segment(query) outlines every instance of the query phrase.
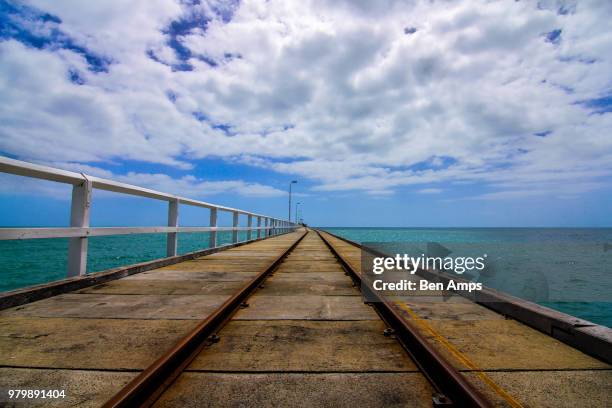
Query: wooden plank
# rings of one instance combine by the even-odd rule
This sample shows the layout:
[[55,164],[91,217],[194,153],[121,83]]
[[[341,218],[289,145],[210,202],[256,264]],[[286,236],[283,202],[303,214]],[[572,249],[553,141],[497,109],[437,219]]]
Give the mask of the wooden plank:
[[[161,350],[168,348],[186,333],[189,328],[193,326],[193,322],[188,320],[153,320],[121,319],[86,319],[15,317],[3,316],[0,321],[0,366],[36,368],[57,368],[120,370],[141,370],[153,362]],[[0,386],[5,387],[5,380],[0,378]]]
[[31,399],[26,402],[17,402],[14,406],[24,406],[61,407],[74,406],[90,408],[100,407],[116,390],[127,383],[134,376],[132,372],[61,369],[4,368],[0,367],[0,376],[5,389],[14,389],[65,390],[66,394],[65,398],[51,399],[47,398],[35,400]]
[[240,311],[234,318],[238,320],[244,319],[255,320],[282,320],[286,319],[303,320],[380,320],[379,316],[368,306],[364,304],[360,295],[352,296],[334,296],[300,295],[266,296],[265,289],[250,300],[251,307]]
[[264,374],[187,372],[178,379],[174,386],[156,402],[155,407],[175,407],[198,408],[206,404],[211,407],[290,407],[298,405],[302,407],[320,407],[331,406],[341,408],[367,407],[376,408],[399,407],[431,408],[431,388],[420,373],[272,373]]
[[226,300],[230,295],[152,295],[130,294],[95,294],[71,293],[57,296],[13,309],[5,310],[0,314],[0,318],[7,316],[94,318],[99,319],[194,319],[201,320],[205,318]]
[[396,341],[383,335],[385,325],[378,319],[371,321],[306,321],[300,320],[246,321],[232,320],[220,333],[221,340],[208,348],[193,361],[188,370],[201,370],[255,372],[268,371],[273,372],[294,371],[305,372],[343,372],[360,371],[415,372],[417,369]]

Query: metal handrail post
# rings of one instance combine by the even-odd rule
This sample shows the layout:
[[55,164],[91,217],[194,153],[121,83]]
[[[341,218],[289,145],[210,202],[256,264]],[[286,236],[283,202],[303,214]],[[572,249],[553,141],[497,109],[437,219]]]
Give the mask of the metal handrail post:
[[258,239],[261,238],[261,231],[262,217],[258,216],[257,219],[257,237]]
[[[92,183],[87,179],[80,184],[73,184],[71,205],[70,226],[75,227],[85,228],[89,227],[92,189]],[[86,274],[87,265],[88,237],[77,237],[70,238],[69,242],[67,272],[68,277],[80,276]]]
[[[178,200],[173,200],[168,202],[168,227],[178,227],[179,205]],[[169,257],[177,255],[178,249],[178,232],[171,232],[167,234],[167,256]]]
[[[211,227],[217,227],[217,224],[218,210],[215,208],[211,209],[210,208],[210,212],[209,225]],[[217,245],[217,232],[216,230],[212,230],[210,231],[209,240],[209,247],[214,249]]]
[[237,212],[233,212],[233,224],[232,237],[232,241],[233,243],[237,243],[238,241],[238,230],[237,230],[239,222],[239,213]]
[[247,222],[247,227],[249,228],[247,231],[247,240],[249,240],[249,242],[252,238],[252,231],[253,221],[253,217],[252,215],[248,215]]

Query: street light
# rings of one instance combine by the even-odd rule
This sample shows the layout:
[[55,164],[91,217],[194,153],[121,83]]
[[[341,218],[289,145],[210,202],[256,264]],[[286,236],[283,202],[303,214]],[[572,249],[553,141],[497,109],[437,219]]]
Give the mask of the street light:
[[298,183],[296,182],[298,181],[294,180],[289,183],[289,200],[288,213],[289,211],[288,217],[288,221],[291,222],[291,200],[292,188],[292,184]]
[[298,207],[301,203],[302,202],[297,202],[295,206],[295,221],[296,223],[299,222],[298,213]]

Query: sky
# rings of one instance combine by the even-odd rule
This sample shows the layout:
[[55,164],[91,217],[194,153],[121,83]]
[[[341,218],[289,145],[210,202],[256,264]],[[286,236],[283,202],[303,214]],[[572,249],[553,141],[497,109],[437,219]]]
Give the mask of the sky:
[[[516,227],[525,226],[612,226],[612,2],[601,0],[568,1],[298,0],[201,1],[193,0],[110,0],[91,2],[76,0],[0,0],[0,155],[112,179],[175,194],[287,218],[287,186],[292,179],[305,222],[321,226]],[[66,186],[0,174],[0,226],[59,226],[68,223],[70,189]],[[164,225],[165,203],[95,192],[92,225]],[[208,220],[204,210],[182,209],[181,225],[204,225]]]

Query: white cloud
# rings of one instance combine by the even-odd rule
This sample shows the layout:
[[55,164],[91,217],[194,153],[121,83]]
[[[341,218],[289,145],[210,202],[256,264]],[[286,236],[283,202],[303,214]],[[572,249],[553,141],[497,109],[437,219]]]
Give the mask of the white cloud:
[[85,2],[78,0],[26,0],[25,3],[61,18],[63,30],[82,45],[104,55],[115,57],[119,63],[134,62],[138,60],[145,49],[150,46],[162,44],[165,40],[162,31],[172,20],[180,17],[184,13],[178,1],[170,0],[112,0]]
[[283,196],[287,194],[286,192],[269,186],[256,183],[249,183],[241,180],[219,181],[206,181],[199,179],[192,175],[184,176],[178,179],[174,179],[164,174],[157,174],[137,173],[131,172],[127,174],[114,177],[114,179],[128,183],[151,188],[156,190],[189,197],[202,197],[224,193],[231,193],[251,197],[272,197]]
[[[247,0],[240,3],[228,24],[217,16],[206,27],[195,28],[178,40],[194,54],[218,60],[217,68],[193,57],[193,71],[179,72],[146,56],[149,49],[169,65],[179,61],[164,32],[170,22],[199,13],[212,16],[215,4],[206,3],[193,10],[172,0],[96,2],[33,0],[28,3],[62,18],[61,28],[82,45],[113,60],[108,72],[90,73],[82,56],[68,50],[35,50],[13,41],[0,42],[0,150],[30,160],[53,160],[95,164],[120,159],[132,159],[189,168],[193,159],[216,156],[311,179],[319,191],[364,190],[376,195],[388,194],[403,186],[437,182],[458,183],[469,182],[490,186],[500,198],[526,191],[562,191],[582,185],[600,189],[612,174],[612,113],[596,114],[579,102],[600,97],[612,91],[612,31],[609,27],[612,11],[610,2],[588,1],[507,2],[469,1],[442,2],[418,1],[277,1]],[[133,175],[162,189],[179,188],[187,192],[228,188],[259,194],[275,194],[264,186],[204,184],[200,179],[167,179],[162,175]],[[66,72],[73,67],[83,74],[85,85],[72,84]],[[558,43],[546,42],[546,32],[562,30]],[[194,111],[206,115],[208,122],[194,119]],[[228,136],[218,125],[232,126]],[[168,99],[168,90],[176,95],[175,103]],[[543,138],[535,133],[552,132]]]
[[[227,180],[207,181],[191,175],[187,175],[179,178],[173,178],[165,174],[128,172],[127,174],[117,174],[107,170],[84,164],[71,162],[42,162],[41,164],[116,181],[190,198],[205,198],[226,193],[248,197],[274,197],[285,196],[288,192],[267,185],[239,180]],[[0,174],[0,193],[15,195],[31,195],[40,194],[59,199],[70,199],[70,187],[64,184],[44,181],[10,175]]]

